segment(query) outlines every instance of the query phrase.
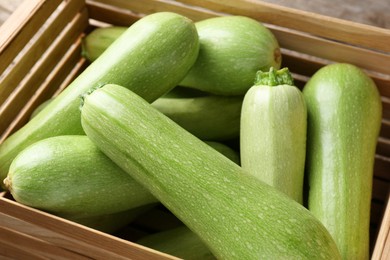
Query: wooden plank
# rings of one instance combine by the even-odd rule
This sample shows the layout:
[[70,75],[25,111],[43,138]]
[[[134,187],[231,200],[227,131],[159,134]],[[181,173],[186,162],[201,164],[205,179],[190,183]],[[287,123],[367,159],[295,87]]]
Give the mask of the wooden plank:
[[154,13],[160,11],[169,11],[184,15],[195,21],[203,20],[204,19],[217,16],[222,15],[221,13],[206,9],[195,6],[191,6],[180,3],[180,1],[160,0],[159,1],[153,0],[145,0],[141,1],[133,0],[93,0],[92,2],[98,2],[113,6],[124,9],[133,11],[134,13],[142,15]]
[[114,25],[121,26],[128,26],[130,25],[142,17],[144,15],[133,13],[131,10],[117,7],[103,3],[95,1],[87,0],[87,6],[90,19],[93,19],[102,22]]
[[19,248],[15,245],[9,244],[5,242],[7,241],[1,240],[0,241],[0,259],[5,260],[25,259],[32,260],[48,260],[46,259],[33,254],[30,252]]
[[368,49],[372,49],[384,52],[390,52],[389,37],[390,39],[390,30],[373,26],[366,25],[327,16],[321,15],[273,4],[255,0],[227,0],[223,1],[217,0],[206,0],[202,1],[194,0],[177,0],[183,3],[199,6],[219,12],[232,14],[249,16],[263,22],[272,24],[304,32],[326,38],[348,43],[352,45],[361,46]]
[[[282,58],[282,67],[288,67],[292,72],[310,77],[322,67],[335,62],[333,61],[302,53],[289,49],[281,48]],[[365,70],[362,68],[368,76],[372,78],[377,86],[379,91],[383,97],[390,97],[390,74],[386,74]]]
[[390,195],[389,193],[387,205],[379,231],[372,256],[371,260],[384,260],[389,259],[390,255]]
[[379,137],[376,149],[376,153],[379,155],[384,156],[390,158],[390,139],[382,138],[384,137]]
[[34,35],[39,30],[46,20],[60,4],[63,0],[53,0],[49,1],[37,0],[30,0],[28,1],[24,1],[6,21],[0,28],[0,74],[2,74],[7,67]]
[[376,156],[375,154],[374,172],[374,176],[379,178],[385,180],[390,183],[390,158],[383,156],[377,154]]
[[[390,67],[387,65],[390,61],[390,53],[387,54],[357,47],[326,39],[310,35],[297,31],[274,26],[268,26],[275,36],[282,47],[288,49],[304,54],[306,54],[334,62],[346,62],[351,63],[363,69],[370,70],[390,75]],[[390,41],[390,34],[389,39]]]
[[[27,252],[36,257],[40,259],[51,259],[66,260],[70,259],[77,260],[81,260],[92,259],[81,255],[51,244],[47,243],[47,242],[25,234],[24,233],[16,232],[12,229],[6,228],[0,226],[0,241],[3,241],[6,245],[7,248],[14,246],[18,251]],[[6,218],[8,217],[0,214],[0,217]]]
[[0,198],[0,212],[4,215],[1,219],[7,219],[6,225],[10,225],[13,230],[25,233],[48,242],[54,245],[67,249],[72,249],[72,251],[97,259],[143,259],[147,260],[160,259],[179,259],[174,257],[125,240],[120,239],[111,235],[106,234],[78,224],[20,204],[5,198]]
[[85,67],[86,59],[80,59],[81,47],[81,36],[76,42],[61,59],[56,66],[50,73],[46,79],[29,100],[10,124],[8,128],[4,132],[0,139],[0,143],[4,141],[7,137],[25,124],[29,119],[31,114],[37,106],[46,100],[58,94],[58,92],[63,90]]
[[84,12],[77,14],[74,18],[55,40],[51,46],[47,51],[35,65],[29,74],[25,76],[25,77],[19,85],[0,108],[0,115],[1,119],[0,124],[0,132],[4,132],[22,108],[28,101],[42,83],[44,82],[51,71],[58,63],[58,58],[63,56],[71,45],[76,41],[77,37],[81,35],[88,23],[88,19],[86,9],[84,9]]
[[384,119],[383,118],[380,132],[380,136],[384,137],[385,138],[390,139],[390,120],[388,119]]
[[27,75],[30,70],[50,46],[53,41],[59,34],[67,24],[65,21],[76,15],[85,5],[81,2],[77,0],[73,0],[65,2],[61,12],[57,16],[51,17],[44,25],[45,29],[36,34],[33,42],[24,48],[11,65],[7,68],[7,73],[0,76],[0,104],[2,104],[12,92],[23,78],[21,75]]

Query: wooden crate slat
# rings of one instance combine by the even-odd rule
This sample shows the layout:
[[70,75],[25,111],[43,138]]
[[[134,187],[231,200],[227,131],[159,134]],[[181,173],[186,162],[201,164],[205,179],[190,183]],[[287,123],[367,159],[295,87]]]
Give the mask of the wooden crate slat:
[[130,25],[142,17],[142,15],[134,13],[127,9],[121,8],[106,4],[94,1],[87,0],[87,6],[89,14],[90,19],[97,20],[104,23],[113,24],[119,26],[128,26]]
[[[18,250],[26,251],[36,256],[43,257],[40,259],[45,259],[49,258],[53,259],[64,260],[70,259],[77,260],[85,260],[90,258],[75,253],[57,246],[50,244],[45,241],[37,239],[34,237],[24,234],[25,233],[16,232],[12,229],[6,228],[0,226],[0,240],[5,242],[7,247],[14,245]],[[0,214],[0,218],[3,219],[7,218],[7,216]]]
[[327,16],[312,13],[295,9],[255,0],[243,0],[239,1],[233,0],[227,0],[223,1],[217,0],[206,0],[202,1],[194,0],[177,0],[177,1],[210,9],[220,12],[238,15],[243,15],[251,17],[263,22],[301,31],[326,38],[348,43],[352,45],[362,46],[363,48],[378,50],[386,52],[390,52],[390,43],[389,45],[390,30],[343,20]]
[[134,1],[122,0],[95,0],[92,2],[99,2],[125,9],[130,10],[136,13],[143,14],[147,14],[154,13],[160,11],[166,11],[175,12],[183,15],[188,17],[194,21],[197,21],[221,15],[221,13],[206,9],[188,5],[183,5],[180,1],[160,0],[159,1],[153,0]]
[[73,0],[72,1],[64,2],[66,4],[62,8],[62,12],[59,13],[58,16],[50,17],[44,25],[44,30],[41,30],[41,33],[34,36],[34,42],[25,47],[7,70],[7,73],[0,76],[0,104],[2,104],[12,92],[23,78],[19,75],[26,75],[52,43],[52,39],[56,37],[66,25],[63,21],[70,17],[74,17],[82,8],[84,6],[82,1]]
[[385,180],[390,183],[390,158],[388,157],[383,156],[376,154],[378,155],[375,155],[374,174],[374,176],[375,176],[381,179]]
[[0,143],[11,134],[26,124],[35,108],[48,99],[56,95],[73,81],[74,78],[85,68],[86,60],[84,59],[80,59],[81,47],[81,36],[76,42],[61,59],[55,68],[51,72],[43,83],[20,111],[9,126],[4,132],[0,139]]
[[23,106],[30,98],[41,84],[46,80],[47,76],[56,65],[59,59],[58,57],[62,57],[71,45],[75,42],[77,38],[87,26],[87,18],[88,20],[86,9],[84,9],[84,12],[77,14],[72,21],[55,40],[49,49],[35,65],[31,71],[23,80],[15,90],[0,108],[0,114],[2,118],[0,122],[0,131],[3,132],[15,117]]
[[0,259],[7,260],[23,259],[36,260],[48,260],[44,258],[31,253],[31,252],[18,248],[17,246],[12,244],[8,244],[6,240],[0,240]]
[[382,138],[384,137],[379,137],[376,149],[376,153],[383,156],[388,157],[390,158],[390,139]]
[[[334,62],[350,62],[363,69],[376,71],[377,72],[386,74],[390,74],[390,68],[388,65],[388,61],[390,58],[390,53],[386,54],[381,52],[376,52],[368,49],[364,49],[334,41],[322,38],[283,28],[274,26],[270,26],[271,30],[278,40],[278,41],[283,48],[290,49],[303,54],[307,54],[318,58],[322,58]],[[305,45],[301,43],[305,41]],[[389,42],[390,40],[390,34],[389,36]]]
[[389,259],[390,255],[390,195],[389,193],[387,202],[387,206],[382,219],[378,235],[376,241],[372,256],[372,260],[384,260]]
[[[332,61],[314,56],[305,54],[295,51],[289,49],[281,48],[282,56],[282,66],[290,68],[289,70],[300,75],[304,75],[310,77],[323,66],[333,63],[335,61]],[[373,79],[378,88],[378,89],[382,96],[386,97],[390,97],[390,74],[385,74],[367,70],[363,69],[367,75]]]
[[61,3],[61,0],[41,1],[43,0],[30,0],[28,1],[24,1],[4,23],[0,28],[0,74],[2,74],[7,67],[45,22],[46,20]]
[[[75,253],[86,254],[94,258],[101,259],[105,258],[108,259],[161,259],[178,259],[174,257],[136,244],[131,242],[122,240],[113,236],[83,226],[52,215],[20,204],[5,198],[0,198],[0,212],[7,216],[15,231],[28,232],[28,234],[44,240],[61,247],[68,248],[72,248]],[[23,225],[30,227],[19,229]]]
[[385,138],[390,139],[390,120],[388,119],[383,119],[382,122],[381,130],[380,135],[381,136]]
[[382,118],[386,119],[390,119],[390,98],[388,97],[382,97]]

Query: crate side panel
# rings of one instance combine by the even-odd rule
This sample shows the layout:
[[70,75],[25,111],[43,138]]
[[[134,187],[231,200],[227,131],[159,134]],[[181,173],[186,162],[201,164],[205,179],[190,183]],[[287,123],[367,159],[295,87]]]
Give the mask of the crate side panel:
[[48,18],[61,3],[61,0],[41,1],[43,0],[32,0],[30,1],[24,1],[21,5],[5,22],[0,28],[0,60],[2,61],[0,64],[0,75],[4,71],[16,56],[30,40]]
[[7,137],[20,128],[29,120],[32,113],[40,104],[56,95],[73,81],[73,79],[77,77],[86,66],[86,60],[81,58],[80,59],[81,47],[81,37],[75,44],[74,43],[71,47],[48,76],[45,81],[37,90],[17,115],[12,122],[4,132],[0,139],[0,143],[6,139]]
[[119,26],[128,26],[140,19],[144,15],[140,14],[134,14],[131,10],[122,8],[95,1],[87,1],[87,6],[90,18],[98,21]]
[[0,198],[0,213],[6,215],[11,219],[11,227],[20,232],[24,232],[28,234],[49,242],[50,243],[96,259],[106,258],[109,259],[162,259],[178,259],[174,257],[115,237],[83,226],[75,223],[52,215],[20,204],[5,198]]
[[388,43],[390,35],[390,30],[343,20],[341,19],[316,14],[291,8],[281,6],[264,2],[251,0],[227,0],[223,1],[215,0],[207,0],[203,1],[193,0],[178,0],[181,2],[192,5],[199,6],[219,12],[232,14],[249,16],[263,22],[272,24],[304,32],[339,41],[348,43],[352,45],[361,46],[368,49],[373,49],[388,52],[390,52],[390,46]]
[[56,16],[50,17],[46,23],[44,24],[39,33],[34,36],[30,44],[23,49],[18,55],[14,61],[7,69],[7,73],[0,76],[0,104],[2,104],[23,78],[23,76],[28,74],[30,70],[50,46],[55,38],[59,35],[66,25],[65,20],[75,16],[80,11],[84,5],[79,1],[74,0],[72,1],[66,2],[66,6],[62,6],[62,11]]
[[194,21],[197,21],[221,15],[221,13],[203,8],[183,4],[179,1],[161,0],[163,1],[149,0],[138,1],[118,0],[95,0],[89,2],[99,2],[108,5],[126,10],[130,10],[136,14],[144,15],[153,13],[157,12],[168,11],[177,13],[188,17]]
[[0,132],[3,132],[14,119],[19,112],[43,82],[44,82],[51,71],[58,63],[58,57],[63,57],[69,48],[82,33],[82,32],[86,27],[88,22],[86,10],[85,11],[75,16],[73,20],[60,35],[55,40],[51,46],[38,62],[35,65],[28,76],[26,76],[6,101],[0,108],[0,113],[2,117],[2,121],[0,123]]
[[300,53],[309,55],[335,62],[348,62],[356,65],[363,69],[370,70],[385,74],[390,75],[390,67],[388,66],[390,59],[390,54],[374,51],[368,49],[360,48],[350,45],[318,37],[306,34],[296,31],[274,26],[269,26],[270,29],[273,33],[282,47],[288,49],[293,50]]
[[372,260],[383,260],[387,259],[390,255],[390,194],[388,194],[388,200],[386,209],[384,213],[383,218],[375,244],[375,245],[372,256]]
[[[36,256],[42,257],[42,259],[48,258],[65,260],[67,259],[82,260],[91,259],[81,255],[59,247],[53,245],[47,242],[25,234],[24,233],[16,232],[12,229],[6,228],[0,226],[0,240],[8,247],[13,245],[15,247],[19,250],[28,252]],[[4,219],[4,218],[8,217],[0,214],[0,218]]]

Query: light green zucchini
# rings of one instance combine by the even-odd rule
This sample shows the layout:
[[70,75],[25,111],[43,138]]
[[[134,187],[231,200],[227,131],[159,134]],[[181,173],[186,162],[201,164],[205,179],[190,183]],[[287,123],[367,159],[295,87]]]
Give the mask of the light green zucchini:
[[188,97],[181,98],[179,97],[163,97],[158,99],[152,103],[152,106],[170,118],[178,124],[202,140],[217,141],[221,141],[239,137],[240,125],[240,116],[243,96],[232,96],[206,95],[208,96]]
[[380,96],[374,82],[360,69],[354,65],[341,63],[329,65],[322,68],[314,74],[304,87],[303,91],[308,111],[307,171],[309,180],[309,209],[319,220],[323,222],[334,238],[344,259],[369,259],[369,232],[374,156],[381,123],[382,106]]
[[240,145],[241,161],[242,167],[249,173],[255,176],[261,180],[285,193],[299,203],[303,204],[303,189],[306,147],[307,111],[302,92],[298,88],[294,86],[293,80],[287,68],[277,71],[271,68],[269,72],[259,72],[254,86],[249,89],[245,96],[242,108],[241,119]]
[[24,149],[12,162],[8,176],[4,181],[6,187],[17,202],[67,218],[85,218],[93,216],[110,214],[120,212],[158,201],[143,187],[108,158],[84,135],[74,136],[68,135],[48,138],[37,142]]
[[199,55],[195,63],[180,85],[198,89],[216,94],[229,95],[244,95],[249,88],[253,85],[253,81],[258,70],[268,71],[271,66],[279,70],[281,63],[281,55],[278,42],[272,32],[256,20],[247,17],[239,16],[219,16],[196,22],[196,27],[199,34],[200,48]]
[[51,98],[46,100],[37,107],[35,108],[30,117],[30,120],[34,117],[48,105],[53,99],[54,98]]
[[107,27],[96,28],[85,36],[82,40],[82,54],[85,58],[91,62],[95,61],[114,41],[127,30],[127,27],[117,26],[111,26]]
[[197,234],[216,257],[222,259],[283,259],[287,258],[304,259],[340,259],[336,245],[326,229],[308,210],[281,192],[245,172],[242,168],[214,149],[179,126],[131,91],[118,85],[108,84],[86,96],[82,108],[81,117],[82,125],[88,137],[110,158],[145,187],[190,229]]
[[181,226],[176,228],[171,229],[146,236],[137,241],[138,244],[178,257],[182,259],[191,260],[207,260],[216,259],[212,254],[208,248],[200,239],[197,235],[185,226]]
[[79,97],[88,90],[106,83],[113,83],[120,84],[131,89],[146,100],[151,102],[163,95],[178,84],[184,77],[197,58],[199,48],[197,31],[193,22],[187,18],[177,14],[168,12],[161,12],[146,16],[132,25],[94,62],[75,79],[70,85],[36,116],[18,131],[6,139],[0,146],[0,184],[6,176],[10,163],[20,151],[36,141],[53,136],[75,134],[83,134],[80,122]]

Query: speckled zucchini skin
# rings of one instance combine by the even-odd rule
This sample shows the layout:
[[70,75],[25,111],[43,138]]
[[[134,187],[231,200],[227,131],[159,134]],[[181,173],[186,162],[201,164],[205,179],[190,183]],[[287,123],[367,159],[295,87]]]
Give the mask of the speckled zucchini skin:
[[178,14],[167,12],[161,12],[146,16],[132,25],[94,62],[87,68],[57,97],[37,115],[19,130],[8,138],[0,146],[0,183],[6,177],[10,163],[20,151],[36,141],[53,136],[75,134],[84,134],[80,122],[80,96],[88,90],[106,83],[115,83],[129,88],[149,102],[153,101],[173,88],[182,80],[197,58],[199,48],[197,31],[193,22],[187,18]]
[[25,149],[15,158],[10,167],[10,172],[5,180],[6,186],[10,191],[15,200],[23,204],[49,212],[63,217],[75,219],[85,219],[91,217],[111,214],[124,211],[151,203],[158,202],[149,192],[102,153],[85,135],[68,135],[66,136],[58,136],[45,139],[31,145]]
[[184,128],[202,140],[215,141],[220,141],[229,140],[234,138],[238,138],[240,130],[240,116],[243,98],[243,96],[232,96],[208,95],[207,96],[193,97],[171,97],[161,97],[151,104],[154,107],[177,123]]
[[[245,96],[242,108],[241,115],[240,149],[241,155],[241,164],[244,169],[261,180],[285,193],[299,203],[303,204],[303,189],[306,151],[307,111],[302,92],[298,88],[294,86],[291,79],[291,85],[284,83],[274,83],[274,85],[261,84],[251,87]],[[289,74],[288,70],[285,70],[265,72],[268,78],[270,73],[281,76],[275,73],[282,73]]]
[[85,98],[81,116],[82,125],[88,137],[110,158],[145,187],[160,201],[202,239],[218,259],[284,259],[288,258],[305,259],[340,259],[336,245],[325,228],[307,209],[279,191],[248,174],[239,166],[179,126],[131,91],[119,86],[110,84],[96,90]]
[[378,90],[373,81],[361,70],[357,67],[349,64],[331,64],[317,71],[304,87],[303,91],[308,111],[307,171],[309,179],[309,209],[328,229],[334,238],[344,259],[369,259],[369,230],[374,158],[376,145],[381,123],[382,104]]
[[199,35],[200,48],[199,55],[195,63],[180,85],[194,88],[211,93],[222,95],[244,95],[249,88],[253,85],[253,81],[258,70],[268,71],[271,66],[279,70],[281,63],[281,54],[277,40],[270,30],[256,20],[242,16],[222,16],[220,17],[215,17],[196,22],[196,27],[198,31]]

